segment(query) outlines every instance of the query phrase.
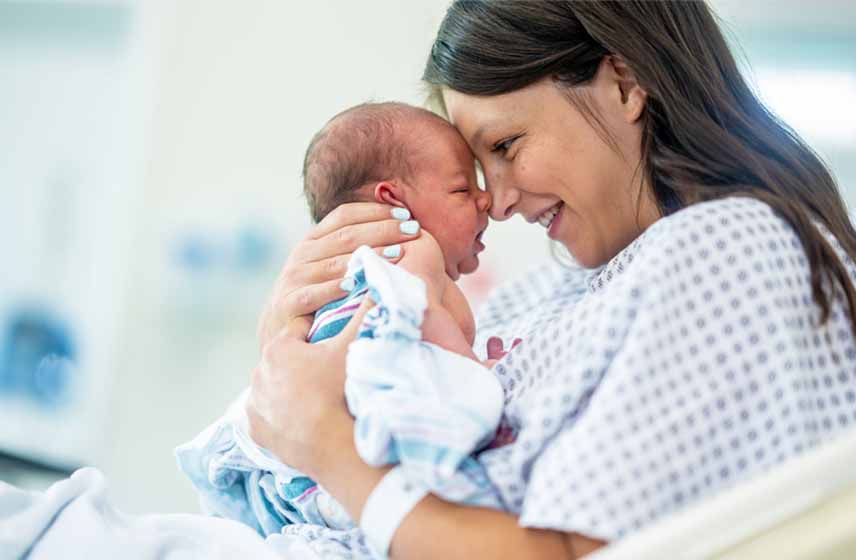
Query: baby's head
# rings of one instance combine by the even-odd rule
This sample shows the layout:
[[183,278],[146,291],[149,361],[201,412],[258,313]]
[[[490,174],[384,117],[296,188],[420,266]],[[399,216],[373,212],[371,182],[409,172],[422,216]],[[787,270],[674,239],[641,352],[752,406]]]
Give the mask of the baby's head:
[[342,203],[360,201],[375,201],[408,208],[413,216],[437,241],[444,255],[446,271],[453,280],[478,268],[478,253],[482,250],[481,235],[487,226],[490,195],[478,188],[472,153],[456,129],[440,117],[426,110],[400,103],[367,103],[349,109],[333,117],[312,140],[306,154],[303,168],[304,190],[313,219],[317,222]]

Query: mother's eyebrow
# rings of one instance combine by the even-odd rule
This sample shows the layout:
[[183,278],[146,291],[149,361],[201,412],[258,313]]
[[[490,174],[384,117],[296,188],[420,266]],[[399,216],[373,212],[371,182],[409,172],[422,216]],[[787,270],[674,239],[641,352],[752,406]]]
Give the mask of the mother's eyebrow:
[[474,134],[471,141],[471,145],[474,146],[478,145],[481,142],[483,134],[490,129],[496,127],[491,123],[486,123],[479,127]]

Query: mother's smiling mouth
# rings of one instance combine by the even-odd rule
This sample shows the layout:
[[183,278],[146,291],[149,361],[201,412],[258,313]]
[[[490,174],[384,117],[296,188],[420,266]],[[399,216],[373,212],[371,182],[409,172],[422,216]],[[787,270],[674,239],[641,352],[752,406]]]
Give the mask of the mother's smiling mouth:
[[561,201],[540,214],[536,219],[539,224],[548,229],[549,229],[553,221],[556,217],[561,209],[563,202]]

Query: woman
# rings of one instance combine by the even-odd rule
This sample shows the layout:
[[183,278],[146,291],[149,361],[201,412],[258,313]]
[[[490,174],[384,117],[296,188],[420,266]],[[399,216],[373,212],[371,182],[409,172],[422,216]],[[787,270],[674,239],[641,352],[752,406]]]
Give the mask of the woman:
[[[815,155],[785,126],[768,113],[748,89],[708,8],[701,2],[494,2],[457,0],[439,29],[424,75],[439,106],[466,139],[483,170],[496,221],[518,214],[541,225],[583,265],[594,270],[582,286],[558,286],[545,301],[508,311],[505,319],[525,340],[496,367],[506,390],[507,414],[518,431],[516,442],[482,457],[510,512],[506,513],[449,504],[429,495],[407,513],[392,538],[390,553],[395,558],[575,558],[801,452],[856,423],[853,263],[856,237],[833,179]],[[357,519],[387,470],[365,466],[353,450],[352,422],[343,404],[344,351],[353,328],[329,346],[303,344],[306,314],[342,293],[336,288],[349,252],[362,243],[378,246],[399,242],[396,226],[382,206],[348,207],[318,226],[296,250],[287,264],[262,324],[263,363],[254,373],[250,413],[254,438],[323,484]],[[289,416],[310,419],[291,426]]]

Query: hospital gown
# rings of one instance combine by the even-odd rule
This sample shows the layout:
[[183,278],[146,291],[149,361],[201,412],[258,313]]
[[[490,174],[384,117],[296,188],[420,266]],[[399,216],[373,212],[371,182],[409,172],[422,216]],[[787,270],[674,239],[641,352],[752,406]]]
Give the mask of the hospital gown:
[[[480,336],[522,337],[524,341],[495,368],[505,389],[506,414],[519,433],[514,444],[483,453],[480,459],[521,525],[576,532],[611,541],[781,462],[856,424],[856,349],[845,299],[837,297],[827,324],[819,325],[820,312],[812,297],[809,266],[799,240],[790,226],[761,201],[736,197],[694,205],[659,221],[597,272],[547,267],[495,295],[479,318]],[[853,262],[845,261],[853,279]]]

